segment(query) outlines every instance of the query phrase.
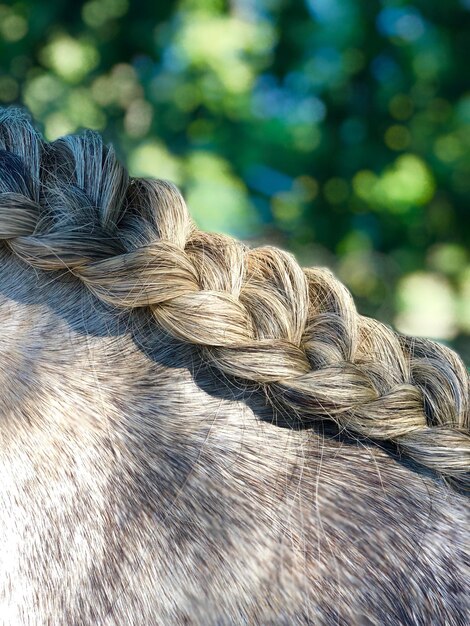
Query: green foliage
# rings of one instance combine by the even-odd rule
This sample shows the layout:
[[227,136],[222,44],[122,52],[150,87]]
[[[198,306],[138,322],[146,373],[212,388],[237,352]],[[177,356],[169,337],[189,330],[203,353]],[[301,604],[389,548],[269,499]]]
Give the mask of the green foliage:
[[470,2],[466,0],[413,0],[209,0],[181,0],[175,3],[98,0],[79,2],[25,0],[0,4],[0,103],[26,103],[49,139],[86,127],[100,129],[126,159],[132,174],[166,177],[180,185],[200,227],[226,232],[261,243],[269,241],[295,252],[304,264],[328,264],[354,293],[360,312],[382,318],[405,332],[428,335],[454,344],[470,363],[470,218],[470,98],[468,77]]

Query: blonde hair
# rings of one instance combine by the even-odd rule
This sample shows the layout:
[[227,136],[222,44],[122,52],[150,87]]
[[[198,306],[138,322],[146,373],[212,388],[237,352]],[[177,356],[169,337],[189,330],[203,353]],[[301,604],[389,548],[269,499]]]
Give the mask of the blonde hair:
[[403,335],[382,323],[359,314],[347,288],[326,268],[301,268],[291,254],[270,246],[251,249],[231,237],[201,232],[191,219],[183,198],[174,185],[166,181],[129,178],[112,149],[105,147],[97,134],[90,131],[45,143],[20,110],[4,110],[0,116],[0,237],[16,256],[39,270],[65,270],[81,281],[96,297],[113,307],[128,309],[148,307],[156,324],[177,340],[197,346],[206,362],[225,377],[248,391],[263,391],[278,424],[298,429],[326,420],[333,421],[339,429],[353,436],[396,445],[400,453],[434,472],[460,489],[470,489],[470,381],[465,365],[455,352],[435,341]]

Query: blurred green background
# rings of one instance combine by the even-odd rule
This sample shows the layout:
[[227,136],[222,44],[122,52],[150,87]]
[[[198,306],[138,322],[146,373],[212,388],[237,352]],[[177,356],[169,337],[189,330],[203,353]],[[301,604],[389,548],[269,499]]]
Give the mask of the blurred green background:
[[178,2],[99,0],[76,2],[26,0],[0,4],[0,103],[25,103],[49,140],[87,126],[99,130],[112,141],[133,175],[169,178],[181,187],[196,221],[205,229],[230,233],[254,244],[272,243],[295,253],[303,265],[328,265],[353,293],[360,313],[374,316],[407,333],[436,338],[457,349],[470,365],[470,95],[469,86],[470,42],[470,0],[381,0],[182,0]]

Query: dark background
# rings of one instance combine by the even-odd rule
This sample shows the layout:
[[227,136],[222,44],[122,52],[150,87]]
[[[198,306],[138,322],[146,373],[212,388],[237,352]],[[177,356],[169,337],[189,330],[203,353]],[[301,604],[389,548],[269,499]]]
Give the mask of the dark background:
[[35,1],[0,4],[0,104],[22,103],[28,106],[48,140],[84,127],[96,128],[112,141],[133,175],[149,175],[173,180],[182,188],[192,213],[201,228],[229,233],[257,244],[272,243],[294,252],[303,265],[328,265],[353,293],[360,313],[380,318],[403,332],[435,338],[457,349],[470,365],[470,88],[470,0],[381,1],[367,0],[183,0],[179,2],[108,0],[73,2]]

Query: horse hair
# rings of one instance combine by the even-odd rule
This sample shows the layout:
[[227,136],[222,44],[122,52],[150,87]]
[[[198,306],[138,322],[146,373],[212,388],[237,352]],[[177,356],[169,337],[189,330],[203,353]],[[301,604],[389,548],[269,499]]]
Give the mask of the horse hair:
[[119,624],[165,625],[284,624],[468,624],[468,493],[470,489],[470,376],[460,356],[439,342],[405,335],[383,323],[359,314],[349,291],[328,268],[301,268],[291,254],[270,245],[253,249],[229,236],[203,232],[196,227],[177,188],[168,181],[132,178],[96,132],[88,131],[46,143],[22,109],[0,109],[0,308],[1,458],[0,517],[0,625]]

